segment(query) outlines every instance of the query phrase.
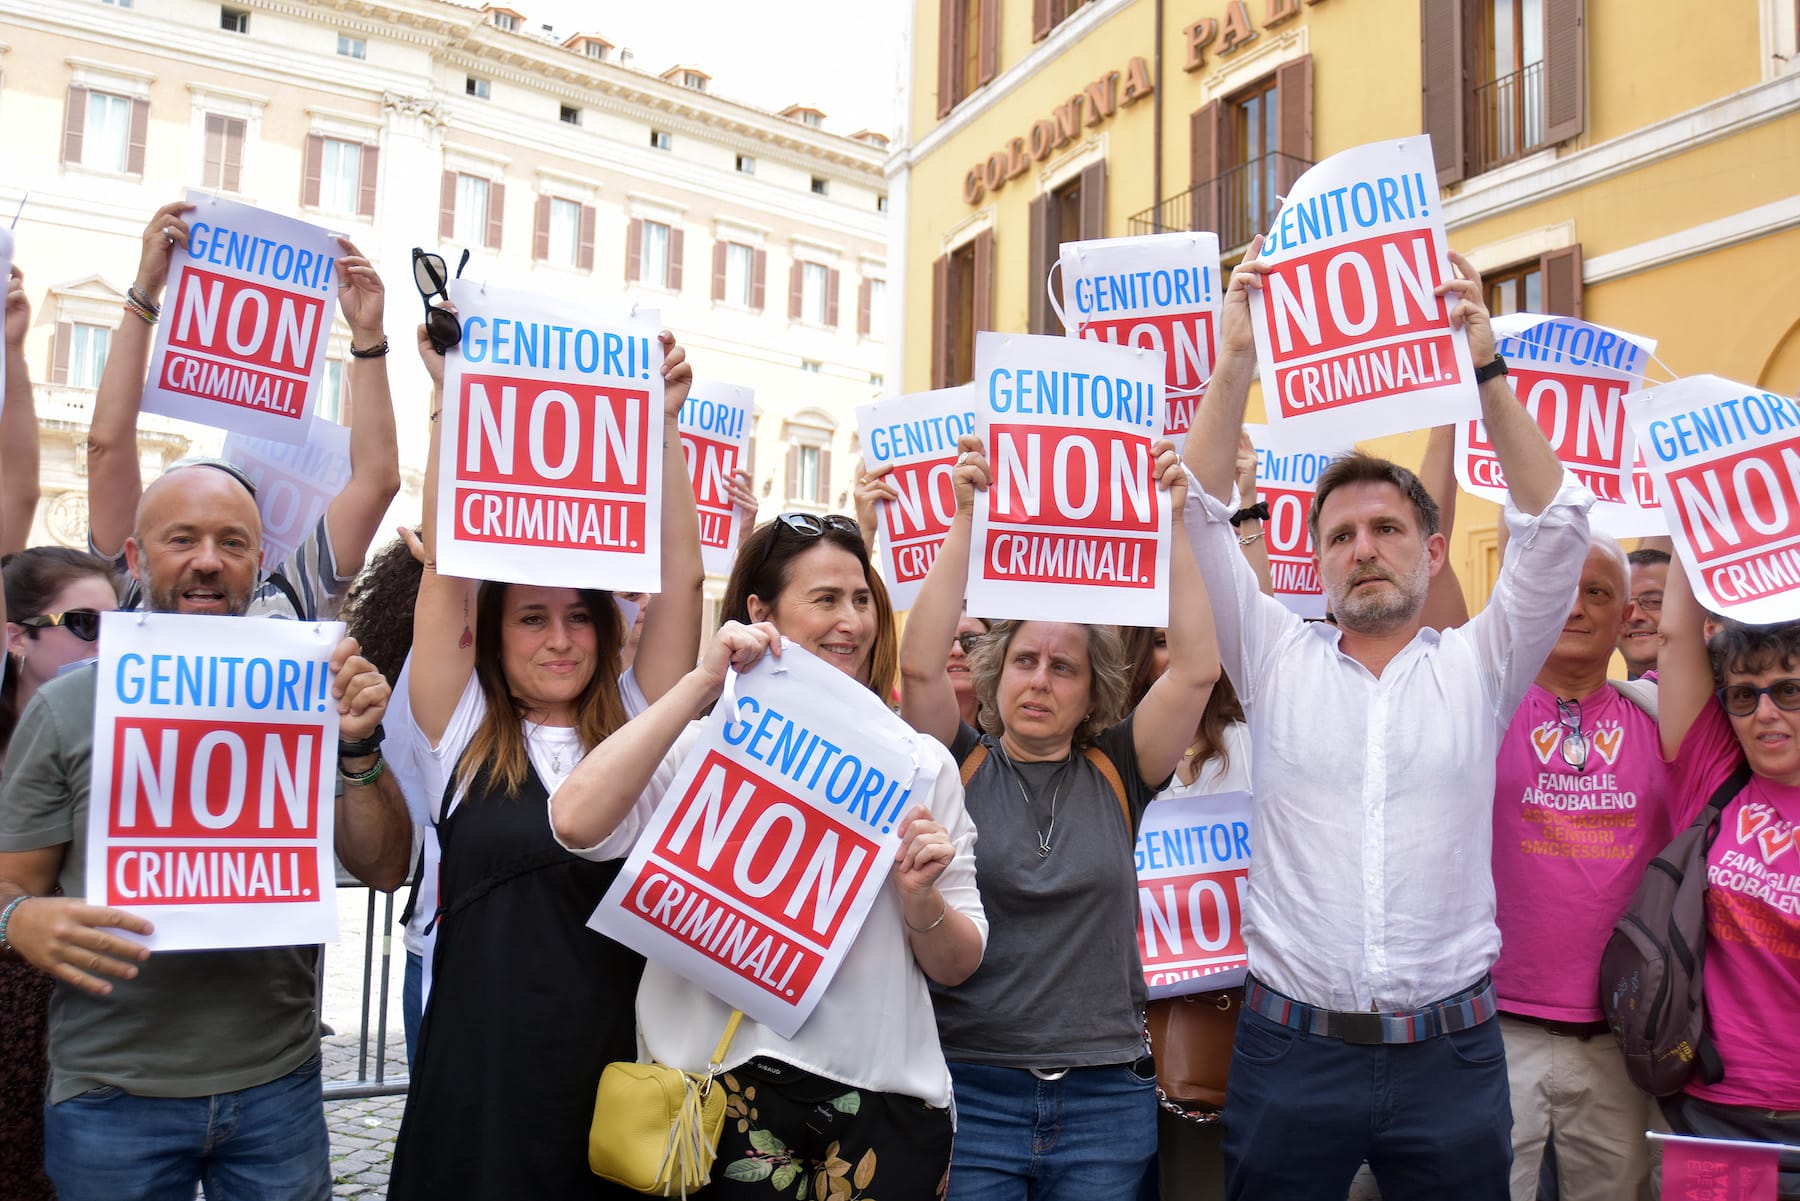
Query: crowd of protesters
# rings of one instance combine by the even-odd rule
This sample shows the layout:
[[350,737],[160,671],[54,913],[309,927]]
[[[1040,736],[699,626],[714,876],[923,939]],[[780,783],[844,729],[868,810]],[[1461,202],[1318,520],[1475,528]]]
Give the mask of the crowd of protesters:
[[[1244,412],[1257,365],[1248,307],[1266,269],[1252,246],[1224,298],[1219,360],[1185,446],[1159,444],[1155,478],[1173,530],[1167,627],[1131,630],[965,611],[974,510],[991,477],[980,438],[960,441],[951,527],[901,631],[873,559],[876,504],[895,495],[881,471],[858,477],[856,516],[785,514],[759,524],[747,477],[734,482],[743,531],[717,629],[704,630],[699,526],[675,425],[694,372],[665,333],[661,586],[654,596],[440,575],[435,512],[444,352],[420,326],[416,348],[433,382],[423,511],[392,540],[372,545],[400,484],[382,277],[345,241],[337,301],[352,338],[350,480],[294,554],[265,571],[254,483],[230,462],[187,459],[145,484],[136,429],[158,307],[188,210],[174,203],[154,214],[96,396],[88,451],[88,548],[23,547],[36,501],[36,425],[23,340],[31,310],[20,273],[8,282],[0,499],[7,643],[0,730],[0,1198],[326,1198],[331,1190],[311,947],[149,954],[145,915],[83,901],[98,628],[113,609],[347,621],[331,660],[342,738],[334,846],[344,869],[375,888],[408,890],[404,1011],[411,1078],[389,1186],[396,1199],[633,1196],[588,1171],[585,1145],[601,1068],[640,1057],[702,1072],[732,1006],[588,927],[587,920],[665,796],[729,674],[767,655],[812,654],[893,706],[943,765],[905,815],[890,877],[813,1013],[791,1038],[746,1019],[724,1063],[731,1114],[707,1196],[1046,1201],[1155,1198],[1638,1198],[1652,1188],[1646,1129],[1800,1143],[1800,1066],[1785,1034],[1800,1005],[1800,913],[1708,892],[1710,1034],[1724,1071],[1658,1103],[1632,1086],[1596,996],[1600,950],[1649,862],[1729,778],[1748,779],[1723,812],[1800,856],[1800,624],[1750,628],[1703,613],[1667,538],[1626,549],[1587,525],[1592,496],[1560,463],[1507,382],[1476,273],[1463,259],[1439,290],[1480,371],[1481,412],[1510,489],[1493,594],[1471,615],[1446,554],[1455,505],[1447,431],[1433,431],[1419,470],[1354,452],[1323,472],[1308,521],[1330,617],[1306,622],[1273,598]],[[1253,797],[1252,860],[1242,921],[1250,978],[1221,1003],[1238,1022],[1222,1106],[1179,1104],[1159,1089],[1137,940],[1136,829],[1157,800],[1232,792]],[[1800,1197],[1800,1160],[1785,1157],[1781,1196]],[[794,1171],[754,1171],[773,1143]]]

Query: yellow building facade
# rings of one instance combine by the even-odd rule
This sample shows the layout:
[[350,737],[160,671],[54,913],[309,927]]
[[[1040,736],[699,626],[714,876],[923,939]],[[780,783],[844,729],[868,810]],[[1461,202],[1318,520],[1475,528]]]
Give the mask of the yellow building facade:
[[[1658,356],[1673,374],[1714,373],[1793,396],[1800,379],[1800,43],[1795,0],[1722,0],[1707,4],[1625,0],[909,0],[910,95],[888,172],[900,331],[890,352],[889,376],[911,392],[970,379],[973,330],[1061,332],[1043,295],[1059,241],[1191,229],[1218,231],[1228,268],[1275,213],[1279,196],[1309,163],[1367,141],[1431,132],[1451,242],[1483,272],[1492,309],[1562,312],[1659,339]],[[1493,506],[1465,496],[1450,554],[1473,601],[1486,596],[1496,566]],[[1421,434],[1372,441],[1367,448],[1416,465],[1425,440]]]

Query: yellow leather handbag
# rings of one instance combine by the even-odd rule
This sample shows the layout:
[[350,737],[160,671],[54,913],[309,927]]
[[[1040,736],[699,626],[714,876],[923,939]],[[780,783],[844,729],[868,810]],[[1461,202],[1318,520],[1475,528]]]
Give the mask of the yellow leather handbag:
[[605,1067],[597,1089],[596,1104],[589,1137],[588,1157],[591,1170],[604,1179],[650,1196],[684,1197],[708,1183],[722,1132],[725,1107],[724,1091],[712,1087],[744,1014],[734,1009],[704,1074],[694,1074],[660,1063],[615,1062]]

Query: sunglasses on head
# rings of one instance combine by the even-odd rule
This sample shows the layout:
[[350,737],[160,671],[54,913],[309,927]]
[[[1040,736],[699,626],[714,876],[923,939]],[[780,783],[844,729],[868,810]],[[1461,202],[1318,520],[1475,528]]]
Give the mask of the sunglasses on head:
[[100,628],[100,612],[90,608],[80,608],[58,613],[47,613],[19,620],[16,625],[34,630],[52,627],[61,627],[79,639],[88,642],[96,642]]
[[[415,284],[422,296],[425,307],[425,322],[428,340],[440,356],[462,341],[462,323],[456,313],[447,307],[450,303],[447,288],[450,277],[445,259],[416,246],[412,251]],[[470,251],[464,249],[456,273],[456,279],[460,277],[470,258]],[[434,299],[441,299],[441,304],[434,303]]]
[[1732,684],[1719,689],[1716,694],[1726,713],[1736,717],[1747,717],[1753,715],[1759,707],[1762,696],[1767,695],[1776,707],[1785,711],[1800,711],[1800,679],[1784,677],[1763,688],[1747,684]]
[[785,532],[797,538],[810,540],[822,537],[828,529],[853,537],[858,547],[863,547],[861,528],[854,519],[838,514],[817,515],[804,512],[791,512],[778,515],[773,521],[774,527],[764,544],[755,575],[759,575],[767,563],[777,540]]

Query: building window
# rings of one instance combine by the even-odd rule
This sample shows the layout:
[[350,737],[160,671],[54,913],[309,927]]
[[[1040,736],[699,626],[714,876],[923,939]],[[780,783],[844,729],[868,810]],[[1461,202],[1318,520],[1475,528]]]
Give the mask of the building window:
[[696,72],[689,71],[683,73],[683,85],[689,88],[703,92],[707,90],[707,76]]
[[[789,503],[816,507],[828,504],[831,475],[831,446],[833,431],[825,414],[808,411],[807,416],[812,419],[784,426],[783,436],[787,444],[786,481],[783,491]],[[821,366],[812,360],[802,360],[802,370],[812,371]]]
[[471,76],[465,79],[465,95],[487,100],[490,95],[490,83],[487,79]]
[[1488,309],[1495,316],[1523,312],[1580,318],[1581,314],[1580,249],[1579,245],[1548,252],[1536,258],[1484,273],[1483,282]]
[[861,283],[862,292],[859,308],[859,336],[881,338],[886,319],[885,308],[886,281],[880,279],[866,278]]
[[243,34],[248,32],[249,13],[244,10],[227,7],[222,7],[220,13],[220,27],[225,31]]
[[808,359],[802,359],[800,365],[801,369],[804,373],[817,374],[821,373],[822,369],[822,362],[818,360]]
[[454,201],[455,207],[454,237],[456,241],[468,246],[485,244],[489,220],[488,209],[490,181],[482,177],[459,173],[456,175]]
[[[1052,190],[1033,199],[1030,205],[1030,271],[1042,270],[1028,298],[1028,322],[1031,333],[1063,334],[1064,330],[1048,301],[1041,283],[1056,260],[1062,243],[1104,237],[1105,163],[1094,163]],[[953,287],[958,304],[967,299]]]
[[1534,260],[1526,264],[1488,276],[1484,281],[1490,314],[1497,316],[1520,312],[1543,313],[1542,274]]
[[550,260],[566,266],[578,266],[580,252],[581,206],[574,202],[559,198],[550,198],[548,217],[548,256]]
[[343,359],[328,358],[325,362],[321,393],[315,411],[315,417],[337,423],[342,420],[344,398],[346,386],[346,368]]
[[1085,4],[1088,0],[1038,0],[1034,10],[1034,21],[1033,38],[1034,42],[1047,37],[1050,32]]
[[504,31],[517,32],[519,28],[519,18],[513,14],[501,12],[493,12],[492,16],[495,27]]
[[577,126],[581,125],[581,110],[576,107],[562,104],[559,108],[559,118],[562,123]]
[[942,117],[978,88],[992,80],[998,71],[998,11],[1000,0],[939,0],[939,48],[938,115]]
[[343,33],[339,33],[337,37],[337,48],[336,53],[340,56],[348,57],[361,60],[366,58],[366,40]]
[[721,298],[729,303],[748,308],[751,304],[751,293],[753,276],[754,252],[752,246],[736,243],[725,243],[723,294]]
[[652,129],[649,134],[649,143],[652,148],[669,152],[672,148],[672,137],[670,132]]
[[885,387],[885,378],[883,374],[872,372],[869,376],[869,382],[872,387],[879,388]]
[[[969,241],[935,261],[933,273],[933,325],[932,388],[941,388],[969,382],[973,377],[973,356],[976,329],[993,329],[994,233],[984,229]],[[1034,220],[1038,205],[1049,198],[1043,196],[1034,201]],[[1034,326],[1034,331],[1043,333],[1043,328]]]
[[1488,170],[1579,135],[1585,127],[1586,26],[1583,0],[1421,0],[1423,128],[1431,137],[1441,183],[1449,183]]
[[810,324],[821,325],[826,324],[826,295],[828,274],[826,266],[810,262],[801,264],[801,319]]
[[668,287],[669,273],[670,226],[660,222],[646,220],[642,224],[642,251],[640,281],[655,287]]
[[606,44],[598,41],[588,40],[583,43],[584,52],[587,57],[602,61],[606,61],[608,49]]
[[813,176],[811,179],[810,189],[813,194],[823,196],[828,194],[829,181],[823,177],[817,176]]
[[[822,503],[826,488],[822,473],[823,461],[822,448],[814,446],[798,446],[794,448],[795,466],[790,493],[790,500],[814,504]],[[818,364],[812,363],[810,369],[816,372]],[[803,370],[808,369],[806,360],[803,364]]]
[[133,0],[100,0],[105,4],[123,8],[131,8],[133,5]]
[[1476,126],[1475,170],[1479,172],[1515,159],[1544,145],[1543,75],[1544,45],[1543,0],[1486,0],[1486,19],[1482,28],[1481,79],[1473,94]]
[[800,119],[804,125],[815,128],[822,128],[823,114],[811,109],[800,112]]
[[204,123],[204,148],[202,186],[209,189],[228,192],[240,191],[246,123],[244,119],[207,114]]
[[86,94],[86,114],[82,129],[81,148],[78,160],[82,165],[104,171],[124,173],[129,169],[133,102],[126,97],[89,90]]
[[889,211],[888,197],[886,193],[877,194],[876,201],[876,207],[878,212],[885,213]]
[[1282,99],[1277,76],[1272,75],[1228,101],[1233,162],[1222,184],[1223,210],[1221,214],[1222,244],[1236,246],[1270,226],[1283,193],[1280,148],[1280,110]]
[[97,389],[108,353],[111,330],[104,326],[75,323],[68,327],[70,338],[66,383],[71,387],[81,389]]
[[737,154],[736,159],[736,170],[741,173],[754,174],[756,169],[756,161],[754,157],[744,154]]
[[323,141],[323,155],[321,168],[318,207],[332,212],[353,213],[357,211],[361,184],[360,177],[363,147],[359,144],[326,137]]

